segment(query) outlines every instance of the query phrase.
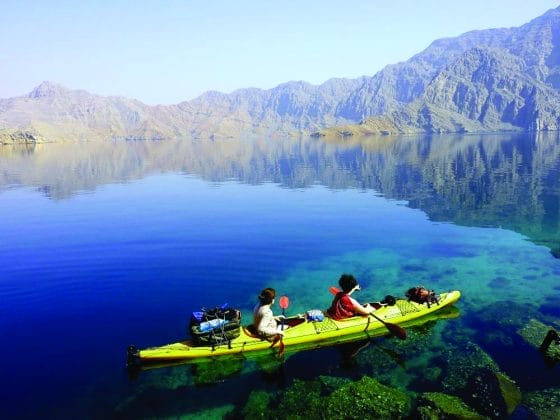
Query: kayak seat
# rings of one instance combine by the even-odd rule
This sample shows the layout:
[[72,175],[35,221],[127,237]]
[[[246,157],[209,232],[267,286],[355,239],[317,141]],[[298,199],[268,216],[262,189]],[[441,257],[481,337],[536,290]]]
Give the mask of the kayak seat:
[[262,341],[267,341],[272,343],[271,347],[279,341],[281,336],[278,334],[271,336],[265,336],[258,333],[255,328],[253,324],[246,326],[242,327],[245,334],[250,337],[252,338],[259,339]]
[[262,340],[263,338],[256,330],[255,326],[253,324],[249,324],[251,325],[243,326],[243,330],[246,335],[252,338],[260,339]]
[[[242,326],[243,330],[246,335],[252,338],[270,341],[273,341],[274,336],[267,337],[262,335],[257,332],[255,326],[252,324],[248,324],[250,325]],[[293,327],[301,324],[307,321],[303,318],[299,317],[294,317],[290,318],[285,318],[285,327]]]

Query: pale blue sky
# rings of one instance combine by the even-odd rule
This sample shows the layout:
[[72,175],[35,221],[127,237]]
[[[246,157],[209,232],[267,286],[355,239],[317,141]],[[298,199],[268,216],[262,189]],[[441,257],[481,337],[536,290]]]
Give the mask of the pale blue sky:
[[6,0],[0,9],[0,98],[24,95],[46,79],[74,89],[82,89],[101,95],[119,95],[138,99],[148,104],[171,104],[191,99],[208,90],[227,92],[246,87],[270,88],[291,80],[304,80],[318,85],[333,77],[352,78],[374,74],[388,64],[404,61],[424,49],[435,39],[456,36],[473,29],[519,26],[560,5],[560,0],[472,0],[468,1],[440,0],[346,0],[342,1],[314,0],[251,1],[247,0],[178,0],[172,1],[128,0],[89,1],[63,0]]

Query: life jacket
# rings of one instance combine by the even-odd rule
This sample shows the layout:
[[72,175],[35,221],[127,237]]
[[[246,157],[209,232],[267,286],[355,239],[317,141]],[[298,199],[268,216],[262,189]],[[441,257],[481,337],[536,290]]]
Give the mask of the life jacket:
[[346,318],[351,317],[355,315],[353,302],[347,294],[343,292],[339,292],[335,297],[330,308],[327,311],[328,315],[333,319],[337,320]]

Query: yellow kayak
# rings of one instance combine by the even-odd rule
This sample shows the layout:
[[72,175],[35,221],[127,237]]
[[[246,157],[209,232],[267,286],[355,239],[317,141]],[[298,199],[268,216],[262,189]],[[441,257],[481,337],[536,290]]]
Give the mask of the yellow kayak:
[[[287,324],[298,324],[286,328],[282,342],[282,348],[289,352],[336,344],[357,339],[366,336],[372,337],[386,334],[398,324],[402,326],[413,324],[413,321],[433,315],[457,301],[461,295],[459,291],[451,291],[439,294],[439,303],[430,305],[418,303],[404,299],[397,299],[395,304],[391,306],[382,306],[369,316],[357,316],[339,321],[326,317],[321,321],[308,321],[304,319],[288,318]],[[239,336],[228,343],[214,346],[196,346],[189,340],[138,350],[133,346],[129,347],[128,358],[128,364],[141,366],[154,364],[158,365],[202,360],[210,358],[235,357],[247,357],[253,354],[260,354],[264,352],[279,351],[280,345],[257,337],[250,333],[247,328],[242,327]]]

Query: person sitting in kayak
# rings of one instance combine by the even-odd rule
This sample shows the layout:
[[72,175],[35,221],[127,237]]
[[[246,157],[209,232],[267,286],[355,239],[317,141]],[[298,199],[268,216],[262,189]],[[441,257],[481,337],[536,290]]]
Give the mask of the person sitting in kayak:
[[272,288],[264,288],[258,296],[259,302],[255,307],[253,313],[253,329],[260,335],[266,337],[271,337],[277,334],[283,335],[284,330],[289,327],[278,325],[281,321],[281,317],[274,317],[271,307],[274,303],[275,299],[275,290]]
[[367,315],[376,310],[375,308],[369,304],[361,305],[360,303],[350,296],[353,292],[361,288],[352,274],[342,274],[339,280],[339,284],[342,290],[343,291],[337,293],[333,300],[331,307],[327,311],[328,315],[333,319],[338,320],[348,318],[357,315]]

